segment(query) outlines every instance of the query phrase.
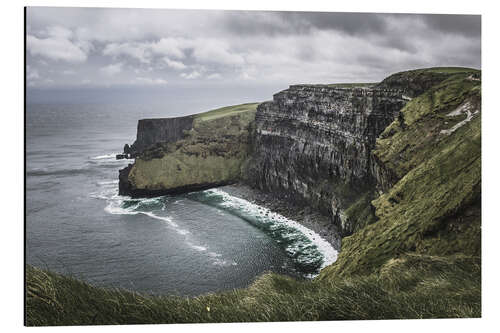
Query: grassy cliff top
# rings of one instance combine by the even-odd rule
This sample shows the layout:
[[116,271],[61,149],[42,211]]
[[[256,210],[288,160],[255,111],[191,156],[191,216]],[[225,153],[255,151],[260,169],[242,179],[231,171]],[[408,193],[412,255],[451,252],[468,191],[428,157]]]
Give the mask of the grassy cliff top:
[[367,87],[370,87],[376,85],[376,83],[334,83],[332,84],[327,84],[325,85],[329,87],[346,88]]
[[247,103],[243,104],[224,107],[197,114],[193,115],[194,119],[199,121],[203,121],[216,119],[221,117],[230,116],[244,112],[252,112],[256,111],[256,109],[259,103]]
[[462,67],[432,67],[428,68],[424,68],[406,71],[400,72],[395,74],[404,73],[414,73],[418,72],[422,73],[426,72],[431,73],[444,73],[448,74],[467,73],[480,72],[480,70],[472,68]]
[[469,77],[479,82],[481,78],[481,71],[472,68],[452,67],[432,67],[401,72],[390,75],[380,82],[376,87],[383,89],[397,89],[403,91],[404,94],[412,98],[416,97],[424,93],[433,87],[451,78],[464,78]]
[[408,255],[387,262],[381,269],[381,273],[360,277],[340,277],[325,281],[298,281],[289,277],[275,274],[265,274],[259,277],[247,288],[189,298],[170,296],[151,296],[129,291],[94,287],[79,280],[28,266],[26,272],[27,314],[26,323],[30,326],[61,325],[143,324],[162,323],[239,322],[321,320],[395,319],[402,318],[460,318],[481,316],[481,286],[480,263],[477,259],[465,256],[448,259],[428,256]]
[[[261,103],[246,103],[242,104],[223,107],[195,114],[183,116],[175,117],[170,118],[177,118],[192,117],[196,120],[201,121],[216,119],[221,117],[230,116],[245,112],[255,112],[257,107]],[[169,119],[169,116],[164,118],[145,118],[138,121],[147,121],[154,120]]]
[[378,83],[333,83],[331,84],[299,84],[289,86],[291,87],[304,87],[335,88],[365,88],[374,86]]
[[136,160],[128,175],[128,180],[134,189],[141,191],[164,191],[190,191],[207,187],[236,182],[240,178],[242,165],[248,157],[250,128],[255,118],[257,103],[250,103],[225,107],[194,115],[192,129],[184,130],[182,139],[168,143],[158,143],[145,150]]
[[464,75],[453,75],[414,98],[402,109],[399,117],[378,137],[373,153],[381,168],[391,175],[391,184],[378,198],[372,201],[377,221],[367,226],[343,240],[342,248],[337,262],[321,271],[320,279],[329,279],[338,275],[369,274],[380,270],[384,263],[407,253],[417,253],[429,255],[450,255],[464,254],[480,257],[481,243],[481,82]]
[[[420,76],[424,75],[428,76],[439,75],[439,77],[449,77],[450,75],[463,73],[472,74],[478,74],[482,72],[478,69],[462,67],[432,67],[428,68],[423,68],[406,71],[395,73],[385,78],[382,82],[390,78],[405,78],[414,79]],[[379,84],[379,82],[355,82],[353,83],[342,83],[320,84],[298,84],[293,86],[327,87],[336,88],[364,88],[373,87]]]

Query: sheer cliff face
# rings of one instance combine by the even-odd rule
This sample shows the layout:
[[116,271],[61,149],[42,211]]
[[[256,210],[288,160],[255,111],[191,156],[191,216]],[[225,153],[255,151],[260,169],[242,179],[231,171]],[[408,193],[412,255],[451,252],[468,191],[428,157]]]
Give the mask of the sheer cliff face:
[[273,101],[260,104],[256,116],[252,158],[247,171],[247,181],[252,185],[261,189],[285,195],[296,201],[308,204],[319,209],[326,214],[331,214],[332,218],[345,235],[352,232],[350,222],[344,211],[365,193],[374,190],[374,179],[371,173],[372,158],[370,153],[377,137],[396,117],[406,102],[401,91],[366,88],[343,88],[320,86],[297,85],[274,95]]
[[167,143],[174,142],[183,138],[185,131],[191,130],[193,126],[193,116],[184,116],[186,117],[150,119],[145,119],[139,120],[137,128],[137,138],[130,148],[130,150],[125,152],[136,156],[146,149],[158,143]]

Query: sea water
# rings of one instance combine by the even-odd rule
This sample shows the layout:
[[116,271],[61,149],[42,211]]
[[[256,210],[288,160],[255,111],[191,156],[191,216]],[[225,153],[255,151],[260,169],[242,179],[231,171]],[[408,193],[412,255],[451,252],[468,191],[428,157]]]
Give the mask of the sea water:
[[321,268],[335,261],[337,252],[316,233],[285,217],[218,189],[213,189],[176,196],[136,199],[118,195],[118,170],[132,161],[114,159],[126,143],[132,143],[136,134],[137,121],[142,118],[165,117],[180,115],[189,111],[181,108],[166,112],[163,106],[153,106],[106,104],[28,104],[26,110],[26,251],[27,263],[77,277],[98,286],[115,287],[156,294],[194,295],[248,286],[259,274],[270,271],[306,279],[317,274]]

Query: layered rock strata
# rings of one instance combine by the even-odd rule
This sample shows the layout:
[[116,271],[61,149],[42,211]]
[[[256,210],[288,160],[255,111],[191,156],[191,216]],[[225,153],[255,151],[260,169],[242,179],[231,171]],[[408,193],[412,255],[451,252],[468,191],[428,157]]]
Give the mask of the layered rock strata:
[[[274,100],[260,104],[255,115],[255,104],[229,107],[183,118],[140,120],[137,139],[131,147],[125,146],[124,153],[137,157],[135,163],[120,171],[120,193],[136,196],[154,195],[192,191],[242,180],[254,188],[269,192],[302,206],[308,206],[330,217],[344,237],[378,220],[372,201],[393,186],[402,176],[403,172],[396,172],[393,165],[410,151],[411,143],[389,161],[381,153],[374,153],[375,143],[383,131],[385,136],[390,135],[396,127],[405,132],[411,128],[413,113],[400,112],[409,101],[428,107],[419,96],[423,93],[449,86],[450,79],[463,76],[464,84],[477,83],[480,77],[474,70],[457,68],[432,68],[398,73],[390,76],[377,85],[295,85],[274,95]],[[447,133],[466,121],[459,115],[456,120],[446,120],[451,126]],[[441,93],[429,101],[430,105],[438,105],[443,97]],[[454,96],[453,92],[446,91],[447,96]]]
[[252,157],[245,174],[247,182],[252,186],[286,196],[298,203],[305,203],[332,217],[333,223],[339,226],[343,235],[351,234],[357,224],[345,213],[348,208],[360,200],[366,201],[368,205],[375,187],[375,178],[371,172],[373,162],[371,153],[378,135],[395,119],[406,102],[402,90],[370,88],[341,88],[322,85],[295,85],[274,95],[273,101],[260,104],[256,115]]

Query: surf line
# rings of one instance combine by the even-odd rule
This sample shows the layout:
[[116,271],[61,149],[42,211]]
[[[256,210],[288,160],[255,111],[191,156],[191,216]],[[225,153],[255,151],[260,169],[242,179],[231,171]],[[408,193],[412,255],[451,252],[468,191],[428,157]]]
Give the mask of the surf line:
[[[94,197],[108,201],[108,205],[105,207],[105,211],[111,214],[118,215],[137,215],[141,214],[149,217],[150,218],[162,221],[171,229],[172,229],[180,235],[184,237],[185,242],[189,247],[197,252],[206,254],[211,260],[213,265],[222,267],[231,266],[237,266],[236,262],[232,260],[227,260],[223,259],[221,254],[209,250],[208,246],[197,245],[192,239],[192,236],[189,230],[180,228],[178,224],[173,221],[171,217],[165,216],[160,216],[150,211],[141,210],[140,206],[141,204],[156,202],[161,202],[162,198],[163,197],[137,199],[133,199],[129,197],[118,195],[114,189],[112,189],[108,195],[99,195]],[[136,203],[125,208],[123,205],[127,201],[131,201]],[[106,183],[106,185],[110,185],[113,183]]]
[[[264,219],[276,224],[278,227],[285,226],[301,234],[306,238],[316,247],[318,251],[323,257],[323,261],[319,269],[320,270],[336,261],[338,255],[338,251],[334,249],[332,245],[324,239],[317,233],[295,221],[285,217],[264,207],[255,204],[241,198],[236,197],[222,190],[216,188],[201,192],[209,196],[214,195],[219,196],[223,199],[220,205],[223,208],[235,210],[241,210],[260,219]],[[285,249],[289,252],[299,251],[298,247],[294,247]]]

